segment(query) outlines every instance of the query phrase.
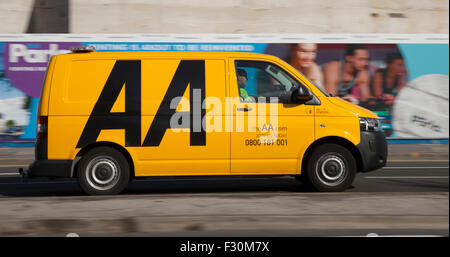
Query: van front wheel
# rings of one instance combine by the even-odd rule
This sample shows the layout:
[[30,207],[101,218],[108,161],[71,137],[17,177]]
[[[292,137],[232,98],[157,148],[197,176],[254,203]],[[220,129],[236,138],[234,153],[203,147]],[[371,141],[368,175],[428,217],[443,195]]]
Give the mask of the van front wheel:
[[86,154],[81,159],[78,171],[78,179],[80,186],[86,194],[93,195],[107,195],[118,194],[124,190],[128,183],[130,175],[130,171],[128,163],[125,157],[118,151],[112,148],[106,147],[99,147],[91,150]]
[[307,166],[306,175],[307,181],[315,190],[323,192],[336,192],[343,191],[350,187],[355,178],[357,167],[356,162],[352,154],[345,147],[335,144],[325,144],[318,147],[312,154]]

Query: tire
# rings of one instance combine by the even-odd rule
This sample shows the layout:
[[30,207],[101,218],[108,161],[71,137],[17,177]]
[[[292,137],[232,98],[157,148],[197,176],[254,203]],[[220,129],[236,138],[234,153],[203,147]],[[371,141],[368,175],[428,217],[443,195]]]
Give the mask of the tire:
[[344,147],[336,144],[325,144],[317,147],[313,152],[310,159],[307,164],[306,173],[306,179],[309,185],[315,190],[321,192],[340,192],[345,190],[351,186],[355,178],[357,169],[356,161],[350,151]]
[[82,157],[78,170],[78,181],[80,186],[85,193],[89,195],[112,195],[121,193],[127,186],[130,176],[130,170],[128,162],[124,156],[118,151],[109,147],[98,147],[91,150]]

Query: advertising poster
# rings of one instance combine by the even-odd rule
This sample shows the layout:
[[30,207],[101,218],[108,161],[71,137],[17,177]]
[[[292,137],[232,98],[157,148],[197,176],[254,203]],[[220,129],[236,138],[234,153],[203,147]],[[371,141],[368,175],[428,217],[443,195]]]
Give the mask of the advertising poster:
[[[223,43],[213,42],[209,43],[159,42],[113,42],[97,41],[93,40],[82,42],[40,42],[34,41],[0,42],[0,142],[19,140],[34,140],[36,133],[36,116],[39,99],[48,62],[51,56],[70,52],[70,47],[92,45],[98,51],[212,51],[265,53],[276,56],[290,64],[316,85],[332,96],[337,96],[373,111],[380,117],[383,129],[387,137],[393,139],[449,139],[449,43],[407,43],[403,44],[381,43],[278,43],[265,42],[253,43]],[[258,95],[261,89],[250,86],[247,90],[249,94]]]
[[34,140],[36,136],[36,125],[38,104],[44,78],[49,60],[51,56],[70,52],[70,47],[80,45],[80,43],[68,42],[64,43],[58,42],[0,42],[0,141],[14,141],[18,139],[27,140]]

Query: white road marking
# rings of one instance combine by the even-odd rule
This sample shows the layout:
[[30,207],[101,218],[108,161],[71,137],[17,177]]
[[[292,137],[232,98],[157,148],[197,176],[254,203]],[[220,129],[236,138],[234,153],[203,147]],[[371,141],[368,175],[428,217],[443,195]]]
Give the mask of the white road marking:
[[408,160],[406,159],[402,160],[398,159],[400,160],[388,160],[387,163],[394,162],[449,162],[449,160],[434,160],[424,159],[425,160],[418,159],[414,159]]
[[27,167],[31,164],[3,164],[5,165],[0,165],[0,168],[17,167]]
[[363,178],[372,179],[449,179],[449,176],[375,176],[371,177],[365,177]]
[[[214,179],[215,178],[180,178],[166,179],[156,178],[154,179],[150,178],[147,178],[143,179],[135,180],[131,183],[142,182],[169,182],[190,181],[210,181]],[[37,182],[31,182],[29,179],[27,182],[17,183],[0,183],[0,185],[13,185],[34,184],[60,184],[73,183],[77,182],[76,180],[70,181],[59,181]],[[241,178],[231,178],[233,177],[228,178],[224,177],[222,181],[227,180],[244,180]],[[257,177],[251,179],[259,179],[263,180],[269,178],[255,178]]]
[[[396,162],[439,162],[449,162],[449,160],[416,160],[414,159],[408,160],[404,159],[406,160],[388,160],[387,163]],[[21,164],[0,164],[0,168],[17,167],[27,167],[32,163],[30,162],[31,163]]]
[[20,176],[20,174],[18,173],[0,173],[0,176],[8,176],[15,175]]
[[435,235],[380,235],[376,233],[370,233],[365,236],[334,236],[337,237],[441,237],[443,236]]
[[443,167],[401,167],[387,166],[389,167],[384,167],[381,169],[449,169],[449,166]]
[[379,234],[379,237],[442,237],[444,236],[434,235],[390,235],[380,236]]
[[50,182],[29,182],[13,183],[0,183],[0,185],[25,185],[42,184],[64,184],[75,183],[76,181],[59,181],[54,182],[48,181]]

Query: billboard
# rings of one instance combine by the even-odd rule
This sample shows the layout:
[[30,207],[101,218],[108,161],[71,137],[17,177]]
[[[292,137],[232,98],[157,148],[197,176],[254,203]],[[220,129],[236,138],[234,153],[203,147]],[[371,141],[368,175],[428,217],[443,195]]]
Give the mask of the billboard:
[[[333,96],[337,96],[373,111],[380,117],[384,131],[389,138],[449,138],[449,53],[448,36],[444,34],[444,40],[426,39],[418,40],[412,35],[407,40],[376,38],[372,35],[329,37],[309,36],[305,35],[288,38],[275,35],[216,36],[212,39],[208,37],[194,36],[167,36],[153,37],[142,35],[134,37],[106,36],[83,36],[65,35],[53,36],[56,40],[47,40],[43,37],[26,35],[2,41],[0,34],[0,141],[11,140],[33,140],[36,135],[37,108],[47,65],[51,56],[70,52],[70,47],[92,45],[99,51],[215,51],[263,53],[276,56],[290,64],[316,85]],[[249,86],[246,90],[253,95],[258,95],[260,88]],[[84,41],[73,41],[79,38]]]

